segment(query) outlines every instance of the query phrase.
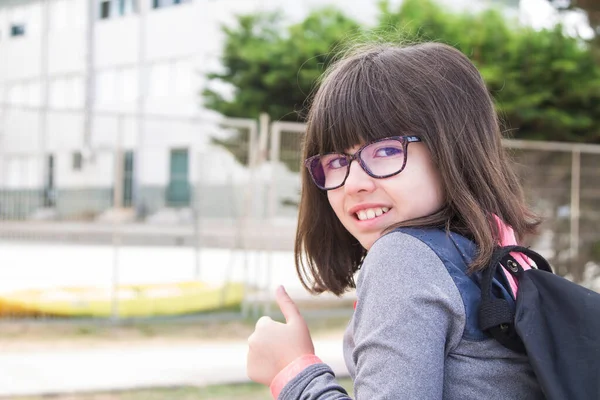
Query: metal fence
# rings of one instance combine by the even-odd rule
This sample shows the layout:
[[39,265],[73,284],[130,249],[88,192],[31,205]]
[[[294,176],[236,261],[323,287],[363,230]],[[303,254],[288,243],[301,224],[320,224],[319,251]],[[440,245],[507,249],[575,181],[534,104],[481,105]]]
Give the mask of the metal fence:
[[504,145],[509,148],[515,161],[515,168],[521,178],[529,201],[544,220],[541,229],[541,235],[531,245],[545,255],[555,267],[558,273],[600,291],[600,228],[600,151],[600,146],[595,145],[507,140]]
[[[249,299],[248,293],[258,279],[249,261],[242,230],[257,225],[248,220],[265,219],[264,202],[252,196],[260,196],[261,185],[255,185],[257,121],[234,119],[205,119],[181,116],[145,115],[143,119],[132,113],[98,112],[92,116],[92,133],[86,138],[74,133],[80,125],[82,112],[77,110],[45,110],[48,126],[43,136],[27,121],[39,119],[40,109],[19,107],[2,110],[0,129],[0,238],[2,273],[0,288],[0,313],[3,317],[88,316],[119,318],[210,310],[224,305],[236,310]],[[259,235],[252,235],[251,246],[260,245]],[[52,303],[54,308],[40,307],[43,302]],[[183,301],[198,305],[189,307]]]
[[[528,244],[548,258],[560,274],[600,292],[600,183],[600,145],[513,140],[507,140],[502,141],[511,157],[513,165],[525,190],[528,201],[543,220],[539,235]],[[296,205],[299,199],[300,180],[297,171],[301,163],[300,156],[301,139],[305,129],[304,124],[274,122],[271,128],[271,162],[280,166],[273,175],[273,185],[278,190],[271,193],[269,217],[274,218],[291,215],[287,206]]]
[[[147,115],[107,112],[93,114],[90,137],[71,136],[49,129],[45,138],[24,133],[22,146],[6,145],[16,126],[10,122],[40,110],[22,108],[6,111],[0,118],[0,254],[0,299],[17,298],[22,302],[0,311],[6,317],[57,315],[52,312],[26,312],[31,303],[63,301],[63,308],[70,312],[95,304],[97,317],[118,319],[183,312],[195,313],[225,305],[240,316],[269,310],[275,285],[283,282],[294,296],[310,301],[296,278],[292,253],[300,191],[299,171],[304,124],[270,121],[264,114],[259,120],[209,119],[181,116]],[[506,140],[517,171],[522,178],[529,200],[545,219],[540,237],[531,244],[557,266],[559,272],[591,287],[599,283],[600,235],[600,146]],[[47,117],[67,128],[81,117],[76,110],[49,112]]]

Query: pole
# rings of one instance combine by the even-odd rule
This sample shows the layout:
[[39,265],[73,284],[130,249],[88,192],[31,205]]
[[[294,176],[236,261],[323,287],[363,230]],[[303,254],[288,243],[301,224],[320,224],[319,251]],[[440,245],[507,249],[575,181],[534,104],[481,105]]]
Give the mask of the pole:
[[[7,189],[7,179],[8,179],[6,171],[7,169],[7,161],[4,155],[6,144],[6,115],[8,108],[5,102],[0,105],[0,190]],[[6,204],[1,197],[0,199],[0,219],[4,218],[3,217],[3,207],[6,208]],[[5,193],[3,197],[8,198],[8,197]],[[43,180],[43,174],[42,176],[42,182]]]
[[[46,157],[48,151],[47,146],[47,119],[49,103],[48,69],[49,29],[49,0],[44,0],[42,21],[40,54],[41,102],[39,110],[39,148],[40,178],[40,182],[42,201],[42,207],[46,207],[46,201],[44,191],[48,174],[48,163]],[[48,193],[49,197],[54,194]],[[52,205],[51,200],[48,205]]]
[[134,176],[133,183],[133,206],[139,209],[141,205],[141,186],[143,158],[144,132],[145,126],[144,121],[146,96],[146,92],[148,87],[147,80],[146,54],[145,50],[146,44],[146,17],[148,8],[150,3],[147,1],[138,1],[137,4],[139,15],[138,44],[137,71],[138,69],[138,85],[137,102],[136,106],[137,110],[137,151],[134,157],[133,164],[133,172]]
[[194,170],[197,176],[195,184],[192,191],[192,210],[194,229],[194,250],[195,264],[194,279],[199,281],[201,273],[201,263],[200,240],[200,217],[199,202],[201,198],[199,194],[201,187],[201,183],[202,171],[200,171],[200,159],[199,154],[193,154],[197,157],[193,158]]
[[579,251],[579,229],[580,207],[580,190],[581,168],[581,153],[579,149],[575,149],[572,153],[571,181],[570,230],[570,254],[573,261],[578,255]]
[[115,213],[120,213],[123,207],[124,177],[124,167],[123,144],[124,115],[119,115],[117,118],[117,138],[114,159],[114,161],[113,206]]
[[250,268],[248,256],[249,249],[248,240],[250,233],[250,223],[251,217],[256,210],[255,204],[256,192],[256,168],[262,161],[261,147],[259,144],[259,138],[266,142],[266,137],[268,134],[268,114],[262,113],[260,116],[260,134],[258,135],[256,125],[249,126],[248,145],[248,152],[249,180],[246,185],[245,192],[245,207],[243,211],[241,232],[242,236],[242,245],[244,253],[243,264],[244,300],[242,306],[242,317],[247,318],[249,313],[248,292],[246,285],[248,285],[250,278]]
[[[276,217],[277,209],[277,169],[280,159],[280,148],[281,130],[277,123],[269,125],[268,129],[270,136],[270,147],[269,158],[271,169],[271,177],[269,187],[268,209],[267,224],[270,230],[267,235],[273,235],[274,221]],[[271,290],[272,274],[273,241],[269,236],[267,252],[266,279],[266,285],[267,294],[265,308],[265,314],[270,316],[271,312],[272,295]]]
[[113,232],[112,236],[113,246],[113,261],[111,291],[111,318],[114,324],[119,320],[119,295],[118,291],[119,277],[119,257],[121,242],[120,221],[122,208],[123,192],[123,170],[124,168],[123,157],[124,115],[118,115],[118,126],[116,146],[114,156],[114,169],[113,173],[114,179],[113,204]]
[[87,5],[86,44],[85,65],[85,102],[84,107],[83,130],[84,137],[83,141],[84,155],[84,162],[88,162],[93,156],[91,149],[92,122],[93,116],[92,114],[94,105],[95,90],[94,57],[94,47],[95,37],[94,33],[96,13],[96,0],[88,0]]

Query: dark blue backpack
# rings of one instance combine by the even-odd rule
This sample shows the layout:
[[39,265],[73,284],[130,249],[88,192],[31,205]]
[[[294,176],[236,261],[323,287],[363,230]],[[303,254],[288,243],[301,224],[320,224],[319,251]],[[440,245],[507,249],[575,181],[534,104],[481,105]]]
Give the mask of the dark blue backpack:
[[[492,336],[507,348],[527,354],[542,390],[548,400],[600,400],[600,294],[592,291],[554,274],[547,261],[539,254],[527,248],[519,246],[506,246],[495,251],[489,267],[484,270],[481,283],[481,302],[479,312],[480,329]],[[504,266],[519,282],[516,308],[512,309],[506,300],[493,297],[492,280],[499,265]],[[512,252],[521,253],[535,262],[537,268],[524,270],[510,254]]]

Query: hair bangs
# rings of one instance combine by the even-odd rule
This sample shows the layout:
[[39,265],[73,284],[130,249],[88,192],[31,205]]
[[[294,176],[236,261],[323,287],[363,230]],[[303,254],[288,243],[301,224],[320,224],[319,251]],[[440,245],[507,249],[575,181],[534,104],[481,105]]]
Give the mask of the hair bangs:
[[398,100],[391,97],[388,85],[389,81],[377,63],[369,58],[346,60],[335,73],[327,76],[314,100],[308,120],[307,137],[312,144],[311,151],[307,156],[332,152],[346,152],[349,148],[382,138],[402,135],[402,128],[409,126],[397,106]]

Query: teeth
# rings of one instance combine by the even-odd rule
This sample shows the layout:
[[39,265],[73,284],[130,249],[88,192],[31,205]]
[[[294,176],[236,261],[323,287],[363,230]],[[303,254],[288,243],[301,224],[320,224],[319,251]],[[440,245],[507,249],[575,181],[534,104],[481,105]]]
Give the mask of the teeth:
[[382,207],[378,208],[374,208],[370,209],[362,210],[356,213],[358,219],[362,221],[372,219],[376,217],[378,217],[389,211],[389,207]]

